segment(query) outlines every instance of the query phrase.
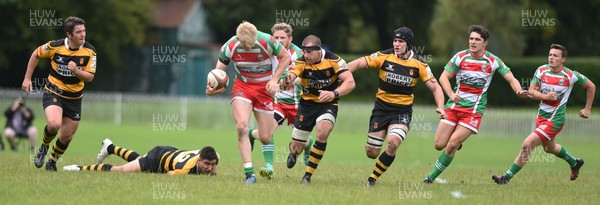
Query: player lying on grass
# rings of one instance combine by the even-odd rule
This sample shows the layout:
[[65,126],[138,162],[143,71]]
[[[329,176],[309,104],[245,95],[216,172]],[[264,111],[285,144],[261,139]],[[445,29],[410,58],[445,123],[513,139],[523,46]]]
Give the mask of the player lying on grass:
[[[99,164],[86,166],[74,165],[65,166],[62,170],[69,171],[98,171],[121,172],[138,172],[161,173],[167,173],[171,175],[190,174],[205,174],[216,175],[217,165],[220,157],[213,147],[207,146],[199,150],[180,150],[174,147],[166,146],[157,146],[144,155],[140,157],[140,155],[134,151],[119,147],[114,145],[110,139],[105,139],[102,143],[102,147],[97,158]],[[108,164],[100,164],[111,154],[115,154],[129,162],[120,166],[116,166]]]

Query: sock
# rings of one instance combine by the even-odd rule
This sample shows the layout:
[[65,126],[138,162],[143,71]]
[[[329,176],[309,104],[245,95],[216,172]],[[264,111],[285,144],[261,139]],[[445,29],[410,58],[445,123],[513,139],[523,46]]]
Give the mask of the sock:
[[250,141],[254,141],[256,139],[252,134],[253,131],[257,129],[250,128],[248,134],[249,139]]
[[561,147],[561,149],[558,155],[556,155],[556,156],[565,160],[571,167],[575,166],[577,162],[576,161],[574,157],[563,147]]
[[59,138],[55,143],[52,150],[50,159],[55,162],[59,159],[61,155],[63,155],[66,150],[68,146],[68,144],[63,144]]
[[309,136],[309,146],[305,147],[304,149],[304,153],[308,154],[309,152],[310,154],[311,148],[312,150],[311,144],[314,143],[315,140],[314,139],[312,136]]
[[377,180],[389,167],[393,162],[395,158],[395,156],[390,156],[384,151],[377,160],[375,164],[375,166],[371,175],[370,178],[372,178],[375,180]]
[[271,141],[266,145],[262,145],[262,151],[266,164],[268,164],[273,165],[274,157],[274,151],[275,147],[274,142],[274,138],[272,135]]
[[109,154],[115,154],[127,161],[130,162],[136,159],[140,156],[137,152],[116,146],[112,144],[108,146],[107,150]]
[[252,162],[247,162],[249,163],[245,163],[243,164],[244,168],[244,172],[246,175],[250,174],[254,174],[254,170],[253,167]]
[[50,142],[54,139],[57,134],[55,133],[53,134],[49,132],[47,125],[44,128],[44,134],[43,141],[42,145],[48,147]]
[[325,152],[327,143],[322,143],[318,141],[315,141],[310,153],[309,162],[308,166],[306,168],[305,176],[307,175],[310,177],[314,173],[317,168],[317,167]]
[[98,164],[96,165],[82,166],[80,167],[80,171],[110,171],[113,165],[107,164]]
[[509,181],[516,173],[517,175],[517,171],[518,173],[522,167],[519,166],[513,163],[503,176],[505,176]]
[[450,157],[446,155],[445,150],[443,150],[441,154],[438,158],[434,167],[428,177],[433,180],[435,179],[449,166],[453,159],[453,157]]
[[254,143],[256,138],[252,135],[252,131],[256,129],[254,129],[250,128],[248,134],[249,140],[251,147],[251,151],[253,151],[254,147]]

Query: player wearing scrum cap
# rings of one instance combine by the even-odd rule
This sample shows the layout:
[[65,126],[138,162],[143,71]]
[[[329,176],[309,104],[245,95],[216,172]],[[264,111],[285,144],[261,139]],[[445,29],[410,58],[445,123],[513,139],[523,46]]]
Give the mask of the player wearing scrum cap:
[[[368,68],[378,69],[379,75],[378,91],[376,95],[375,104],[370,119],[366,147],[366,153],[369,158],[374,159],[379,156],[376,162],[372,173],[367,181],[367,186],[374,186],[377,180],[391,165],[395,158],[398,147],[404,140],[409,130],[412,117],[412,109],[414,97],[413,92],[418,80],[423,81],[426,86],[430,89],[434,96],[437,107],[436,111],[442,118],[446,115],[443,106],[444,100],[443,91],[433,75],[429,67],[422,59],[418,59],[412,49],[414,37],[412,30],[406,27],[400,27],[394,31],[393,42],[393,48],[371,54],[371,55],[359,58],[348,64],[348,69],[353,72],[359,69]],[[382,145],[387,137],[387,143],[386,150],[379,155]]]

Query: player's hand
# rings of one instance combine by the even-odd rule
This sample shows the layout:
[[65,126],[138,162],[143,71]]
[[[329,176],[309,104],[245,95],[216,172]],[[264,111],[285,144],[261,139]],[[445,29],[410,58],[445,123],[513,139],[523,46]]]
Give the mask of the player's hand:
[[583,108],[585,109],[580,110],[579,115],[580,117],[585,119],[589,118],[590,114],[591,114],[591,110],[587,109]]
[[454,94],[451,96],[449,96],[452,101],[456,103],[460,101],[462,98],[461,99],[460,95]]
[[28,78],[24,79],[23,83],[22,84],[22,89],[28,96],[31,90],[32,92],[32,86],[31,79],[26,79]]
[[73,74],[74,76],[75,74],[78,69],[76,63],[72,61],[71,60],[68,64],[68,68]]
[[551,91],[547,93],[545,99],[546,97],[546,100],[552,101],[556,101],[558,99],[558,95],[554,90],[553,88]]
[[215,90],[209,86],[207,84],[206,89],[206,93],[208,96],[212,96],[223,93],[226,89],[225,87],[220,88]]
[[333,91],[321,90],[319,90],[319,98],[318,96],[319,101],[324,102],[328,102],[333,100],[334,98],[335,100],[335,95]]
[[443,108],[437,108],[436,111],[437,114],[438,112],[440,119],[446,119],[448,116]]
[[279,79],[273,78],[267,83],[266,88],[267,91],[269,95],[273,96],[279,89],[279,86],[277,80]]
[[292,80],[288,77],[284,77],[284,78],[279,79],[280,90],[288,90],[290,87],[291,85],[290,81]]
[[527,90],[519,90],[521,91],[517,91],[517,93],[516,93],[518,97],[523,98],[527,98],[532,94]]

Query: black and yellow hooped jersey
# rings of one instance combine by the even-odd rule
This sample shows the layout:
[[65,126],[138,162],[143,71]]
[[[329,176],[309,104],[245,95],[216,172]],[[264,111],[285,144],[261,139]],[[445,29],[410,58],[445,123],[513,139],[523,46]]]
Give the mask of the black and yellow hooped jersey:
[[[294,67],[289,70],[301,79],[301,86],[303,87],[301,97],[305,101],[312,101],[316,103],[325,103],[318,100],[320,90],[334,91],[340,84],[338,81],[338,76],[344,72],[348,71],[346,63],[342,58],[331,52],[322,49],[321,51],[323,54],[319,63],[308,65],[303,57],[296,59]],[[338,102],[339,98],[336,98],[331,101],[335,104]]]
[[50,83],[46,85],[46,90],[62,97],[69,99],[77,99],[82,97],[82,92],[84,88],[84,82],[78,78],[67,68],[70,61],[74,61],[80,70],[95,74],[96,70],[96,51],[94,46],[87,42],[84,43],[81,47],[76,50],[69,49],[67,38],[58,40],[51,41],[37,48],[37,55],[41,58],[50,58],[52,68],[48,77]]
[[200,155],[200,150],[193,150],[189,151],[183,150],[174,150],[164,153],[161,157],[159,167],[161,169],[165,172],[174,171],[173,175],[188,174],[201,174],[197,167],[197,163],[199,159]]
[[369,68],[375,68],[379,69],[379,80],[378,91],[376,95],[376,106],[384,110],[393,110],[396,108],[410,106],[413,104],[414,97],[413,92],[418,79],[424,82],[434,78],[434,77],[429,67],[426,63],[419,60],[414,56],[414,52],[411,51],[411,56],[406,60],[401,59],[395,54],[393,49],[389,49],[384,51],[380,51],[364,57]]

